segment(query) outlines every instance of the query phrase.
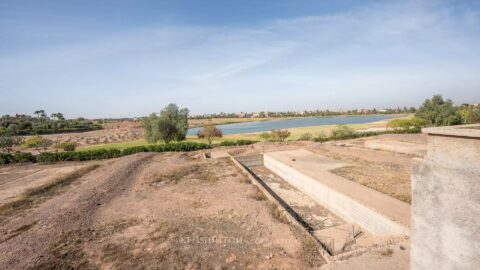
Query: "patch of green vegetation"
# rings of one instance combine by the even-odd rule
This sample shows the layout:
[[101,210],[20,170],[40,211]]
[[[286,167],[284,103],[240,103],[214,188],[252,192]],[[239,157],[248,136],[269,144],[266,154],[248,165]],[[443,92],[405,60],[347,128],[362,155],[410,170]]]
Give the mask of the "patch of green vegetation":
[[313,140],[317,142],[322,142],[336,140],[342,140],[353,139],[372,136],[376,136],[384,134],[403,134],[407,133],[409,134],[418,133],[422,132],[420,128],[398,129],[393,130],[381,131],[356,132],[352,129],[347,126],[342,125],[338,125],[338,127],[332,131],[331,136],[326,136],[322,134],[322,135],[314,138]]
[[54,113],[49,116],[47,114],[44,110],[38,110],[33,113],[37,116],[33,117],[28,115],[15,115],[17,116],[4,115],[0,117],[0,129],[3,128],[11,134],[14,135],[25,135],[48,134],[58,133],[77,132],[96,130],[102,128],[100,123],[82,118],[72,119],[65,119],[62,113]]

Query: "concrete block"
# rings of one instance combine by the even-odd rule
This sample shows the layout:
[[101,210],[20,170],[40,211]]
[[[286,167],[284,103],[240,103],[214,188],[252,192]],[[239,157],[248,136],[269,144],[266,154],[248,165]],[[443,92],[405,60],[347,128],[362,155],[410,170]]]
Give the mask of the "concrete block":
[[424,129],[424,132],[428,134],[428,149],[427,156],[423,162],[414,167],[412,174],[412,222],[411,245],[411,269],[480,269],[480,129],[480,125],[467,126],[445,127]]

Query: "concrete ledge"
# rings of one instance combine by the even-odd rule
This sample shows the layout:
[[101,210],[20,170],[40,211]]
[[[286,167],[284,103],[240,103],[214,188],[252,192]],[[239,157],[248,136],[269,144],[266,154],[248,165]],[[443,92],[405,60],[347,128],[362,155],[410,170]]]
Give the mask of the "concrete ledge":
[[399,153],[410,154],[414,155],[421,156],[425,155],[427,150],[427,146],[423,144],[396,141],[380,140],[366,140],[365,143],[365,147],[372,149],[386,150]]
[[422,133],[425,133],[431,135],[442,135],[446,136],[465,137],[480,139],[480,124],[472,124],[470,125],[447,126],[438,127],[424,128],[422,129]]
[[[339,216],[346,221],[358,224],[371,233],[377,235],[409,235],[410,206],[395,199],[328,172],[328,170],[340,166],[336,162],[310,152],[305,150],[298,150],[296,151],[273,152],[264,154],[264,166],[266,167],[309,196],[320,204]],[[317,175],[307,171],[310,169],[320,171]]]
[[234,158],[244,166],[248,167],[257,166],[262,166],[263,164],[263,156],[262,154],[257,154],[259,155],[238,156]]

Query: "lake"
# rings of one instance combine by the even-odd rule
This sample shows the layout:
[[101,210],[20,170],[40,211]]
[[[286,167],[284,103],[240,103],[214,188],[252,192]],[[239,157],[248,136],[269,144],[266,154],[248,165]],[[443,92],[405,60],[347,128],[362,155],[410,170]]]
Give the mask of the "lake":
[[[298,118],[285,120],[275,120],[267,121],[249,122],[220,125],[216,126],[221,129],[224,135],[260,132],[270,131],[273,129],[284,129],[302,127],[325,125],[350,124],[361,124],[374,122],[399,117],[392,115],[371,115],[367,116],[346,116],[324,117]],[[188,135],[196,135],[199,129],[200,128],[192,128],[188,130]]]

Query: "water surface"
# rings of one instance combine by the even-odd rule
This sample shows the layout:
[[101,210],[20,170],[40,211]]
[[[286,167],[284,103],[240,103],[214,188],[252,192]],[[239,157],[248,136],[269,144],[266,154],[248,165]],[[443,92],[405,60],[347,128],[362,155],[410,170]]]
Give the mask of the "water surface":
[[[260,132],[269,131],[273,129],[284,129],[302,127],[325,125],[350,124],[361,124],[374,122],[399,117],[392,115],[370,115],[368,116],[346,116],[324,117],[298,118],[285,120],[275,120],[267,121],[249,122],[219,125],[216,126],[221,129],[224,135]],[[199,129],[200,128],[192,128],[188,130],[188,135],[196,135]]]

